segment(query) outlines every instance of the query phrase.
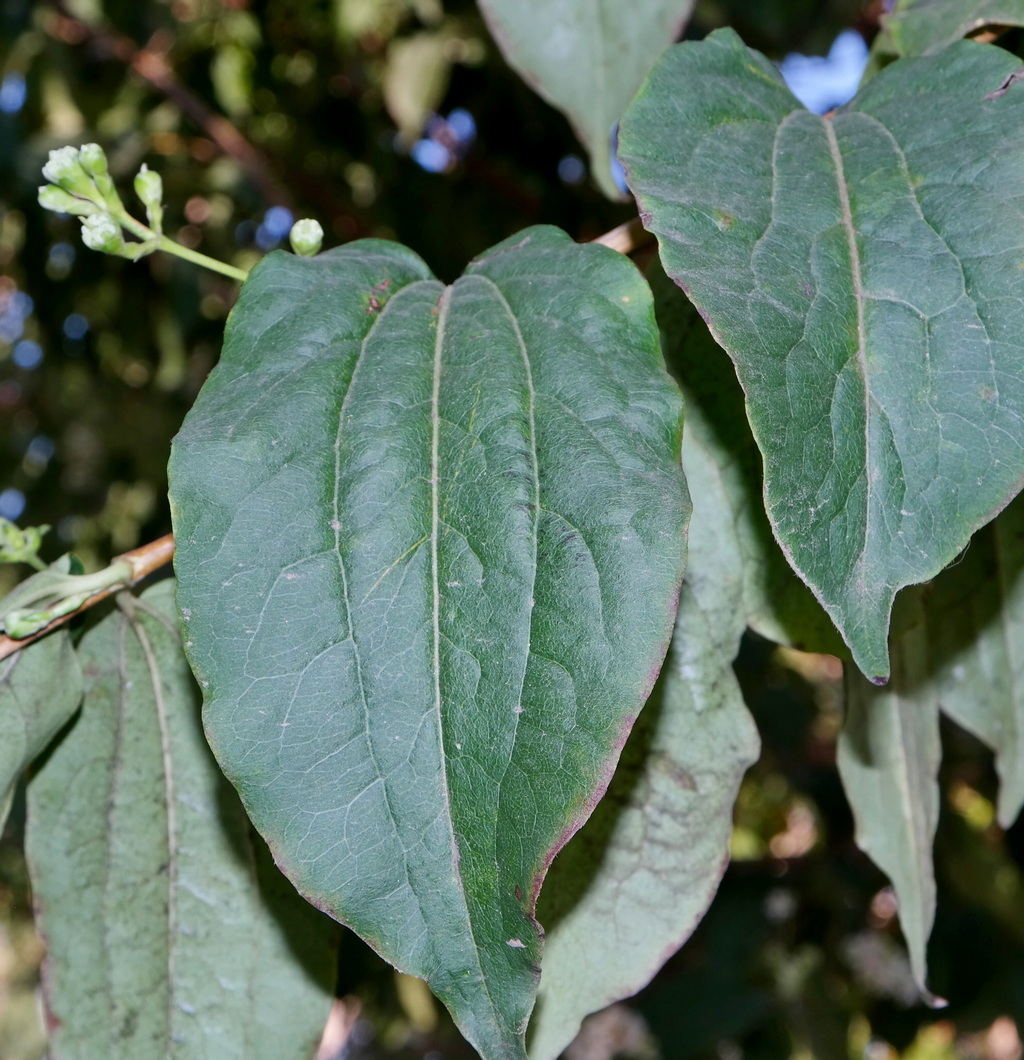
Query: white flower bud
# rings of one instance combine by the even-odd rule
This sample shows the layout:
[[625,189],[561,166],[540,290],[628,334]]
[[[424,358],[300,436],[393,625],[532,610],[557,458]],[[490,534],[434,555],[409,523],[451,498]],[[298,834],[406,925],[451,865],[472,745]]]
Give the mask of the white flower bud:
[[53,184],[48,184],[39,188],[38,201],[43,208],[56,212],[81,216],[88,216],[98,212],[103,212],[101,207],[90,201],[76,196]]
[[48,163],[44,166],[42,172],[45,179],[68,192],[82,197],[98,204],[102,204],[102,198],[95,184],[81,164],[78,150],[70,145],[62,148],[50,151]]
[[100,145],[93,143],[82,145],[79,152],[79,161],[82,167],[93,180],[108,208],[116,211],[123,210],[123,205],[109,174],[107,158],[104,151]]
[[293,249],[299,256],[314,256],[321,248],[324,234],[322,227],[318,221],[309,218],[297,220],[291,229],[289,237]]
[[83,145],[79,150],[79,161],[83,168],[94,177],[108,174],[108,165],[105,153],[100,145],[93,143]]
[[150,170],[144,163],[134,179],[134,186],[136,193],[145,206],[151,227],[158,232],[162,232],[163,204],[163,191],[162,180],[159,173]]
[[124,240],[120,227],[109,214],[99,213],[82,219],[82,235],[83,243],[92,250],[118,255],[124,246]]

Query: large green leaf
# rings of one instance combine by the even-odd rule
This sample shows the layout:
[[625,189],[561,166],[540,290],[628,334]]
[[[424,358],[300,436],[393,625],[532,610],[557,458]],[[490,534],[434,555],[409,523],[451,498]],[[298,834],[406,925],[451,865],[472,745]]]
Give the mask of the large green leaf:
[[857,843],[890,878],[898,900],[901,927],[908,946],[914,977],[925,991],[927,942],[933,922],[936,902],[932,847],[939,814],[938,768],[941,756],[937,691],[929,655],[926,631],[922,621],[893,642],[893,679],[887,688],[879,689],[850,667],[846,672],[846,716],[837,749],[838,768],[855,817]]
[[621,152],[647,224],[658,235],[666,271],[688,292],[736,363],[755,437],[765,459],[765,505],[782,549],[834,619],[865,675],[882,682],[890,671],[886,639],[892,600],[900,587],[932,578],[1015,493],[1024,474],[1024,282],[1019,235],[1024,225],[1024,91],[985,100],[1013,68],[1016,59],[997,48],[961,41],[939,56],[903,60],[888,67],[832,119],[811,115],[787,91],[771,62],[746,48],[732,31],[719,31],[703,42],[679,45],[660,60],[623,121]]
[[29,783],[26,843],[40,928],[48,947],[44,978],[53,1060],[138,1060],[163,1056],[171,1060],[283,1060],[309,1057],[327,1019],[334,980],[332,941],[336,925],[302,901],[273,868],[265,851],[253,844],[250,827],[237,798],[215,765],[201,731],[197,690],[180,646],[170,580],[136,598],[122,593],[122,604],[83,636],[79,651],[86,682],[82,712]]
[[937,52],[968,35],[989,26],[1019,26],[1024,24],[1024,0],[900,0],[890,14],[883,16],[883,25],[896,52],[902,55],[917,55]]
[[286,871],[303,894],[351,926],[397,967],[426,979],[485,1058],[521,1057],[542,951],[533,905],[550,859],[586,819],[608,782],[622,744],[658,672],[675,616],[688,506],[679,460],[681,401],[662,364],[648,286],[628,260],[600,246],[579,247],[555,229],[535,227],[497,246],[445,288],[409,250],[377,241],[358,242],[309,260],[272,254],[251,274],[229,323],[224,353],[174,444],[171,467],[180,603],[192,664],[206,691],[205,724],[216,754]]
[[26,646],[0,663],[0,831],[6,818],[15,785],[22,771],[47,745],[60,728],[72,715],[81,701],[82,687],[81,671],[67,630],[60,630]]
[[612,130],[658,56],[678,37],[693,8],[694,0],[633,0],[629,4],[616,0],[478,0],[479,6],[506,60],[544,99],[565,113],[590,156],[593,176],[601,189],[612,199],[622,197],[610,169]]

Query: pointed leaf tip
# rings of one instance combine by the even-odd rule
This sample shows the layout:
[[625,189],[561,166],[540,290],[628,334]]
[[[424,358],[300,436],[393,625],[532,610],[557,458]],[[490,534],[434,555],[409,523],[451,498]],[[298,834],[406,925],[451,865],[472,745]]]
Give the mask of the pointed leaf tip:
[[308,259],[273,254],[254,270],[235,307],[223,354],[173,446],[171,477],[181,609],[194,666],[208,684],[204,719],[219,760],[299,890],[355,929],[397,967],[426,979],[486,1060],[524,1057],[523,1034],[537,988],[541,938],[531,903],[551,857],[597,799],[668,642],[683,568],[688,501],[680,463],[681,399],[661,360],[649,288],[630,261],[600,246],[580,247],[553,228],[532,228],[483,254],[452,287],[441,285],[412,253],[391,243],[361,241]]

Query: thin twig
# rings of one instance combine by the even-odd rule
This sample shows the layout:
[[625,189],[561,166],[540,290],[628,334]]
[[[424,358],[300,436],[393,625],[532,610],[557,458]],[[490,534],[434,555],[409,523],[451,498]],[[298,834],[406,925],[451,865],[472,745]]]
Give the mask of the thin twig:
[[627,256],[651,244],[654,240],[654,236],[644,229],[639,218],[635,218],[595,238],[592,242],[604,245]]
[[173,535],[168,534],[154,541],[116,557],[113,562],[127,562],[132,568],[132,577],[128,582],[116,584],[90,596],[75,610],[54,620],[42,630],[26,638],[16,639],[0,634],[0,661],[68,622],[86,610],[129,585],[133,585],[171,561],[174,551]]
[[291,194],[273,172],[265,156],[224,117],[216,113],[178,79],[166,57],[174,38],[163,30],[155,33],[146,46],[141,49],[129,38],[107,27],[94,25],[77,18],[67,10],[59,0],[51,4],[54,15],[46,29],[52,36],[64,41],[87,43],[101,56],[118,60],[128,66],[144,81],[168,99],[201,128],[222,153],[238,161],[250,175],[268,202],[292,206]]

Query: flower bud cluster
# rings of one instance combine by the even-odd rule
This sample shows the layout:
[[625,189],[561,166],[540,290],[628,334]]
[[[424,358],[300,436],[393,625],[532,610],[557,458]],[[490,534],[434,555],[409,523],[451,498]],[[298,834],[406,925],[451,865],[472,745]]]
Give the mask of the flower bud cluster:
[[135,189],[145,207],[152,233],[143,243],[126,243],[123,232],[125,227],[141,236],[146,236],[145,229],[129,216],[111,179],[106,154],[98,144],[90,143],[78,148],[68,146],[50,151],[49,159],[42,172],[48,183],[39,189],[39,202],[44,208],[81,217],[83,243],[91,249],[134,260],[155,250],[162,232],[163,212],[163,191],[161,177],[143,165],[134,182]]

